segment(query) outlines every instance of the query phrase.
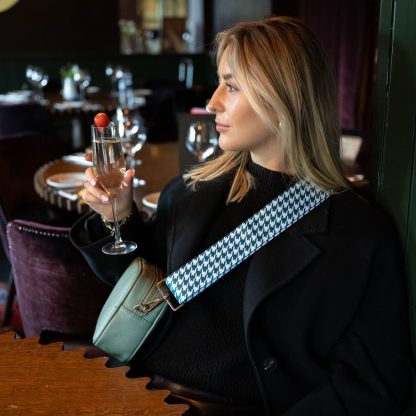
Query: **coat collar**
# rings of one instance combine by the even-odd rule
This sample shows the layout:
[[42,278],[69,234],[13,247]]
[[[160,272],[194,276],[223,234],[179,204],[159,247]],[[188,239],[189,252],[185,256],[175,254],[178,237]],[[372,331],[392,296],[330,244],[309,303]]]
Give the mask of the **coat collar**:
[[[293,225],[279,236],[268,243],[252,256],[246,281],[244,299],[244,320],[246,324],[259,304],[272,292],[284,286],[297,276],[319,255],[320,251],[307,237],[307,235],[326,231],[330,202],[329,198]],[[175,218],[175,226],[173,239],[175,243],[172,248],[169,264],[169,272],[172,272],[201,252],[201,238],[211,224],[220,205],[225,203],[230,183],[230,177],[223,177],[218,180],[202,183],[197,192],[188,191],[184,197],[176,203],[173,214]],[[202,205],[204,213],[209,212],[212,214],[203,216],[199,214]]]

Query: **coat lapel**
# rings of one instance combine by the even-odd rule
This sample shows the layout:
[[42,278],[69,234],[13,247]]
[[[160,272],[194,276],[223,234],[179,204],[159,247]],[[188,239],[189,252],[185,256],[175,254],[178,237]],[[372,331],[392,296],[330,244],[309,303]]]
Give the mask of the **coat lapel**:
[[307,238],[307,235],[325,231],[327,227],[328,212],[330,204],[330,199],[325,201],[276,238],[267,244],[254,255],[251,260],[246,280],[244,296],[244,320],[246,328],[254,311],[265,298],[273,292],[279,289],[287,284],[297,276],[320,254],[320,249]]
[[[320,251],[307,237],[308,234],[326,231],[328,212],[331,198],[329,198],[284,232],[263,247],[252,256],[246,280],[244,299],[244,320],[246,325],[257,306],[272,292],[284,286],[298,275],[303,270],[319,255]],[[183,198],[176,203],[173,213],[175,226],[172,237],[173,245],[171,249],[168,264],[170,273],[176,270],[201,252],[201,242],[206,231],[213,221],[220,205],[225,203],[231,181],[221,178],[221,180],[202,183],[196,192],[189,191]],[[200,215],[201,207],[204,213],[210,212],[210,215]]]

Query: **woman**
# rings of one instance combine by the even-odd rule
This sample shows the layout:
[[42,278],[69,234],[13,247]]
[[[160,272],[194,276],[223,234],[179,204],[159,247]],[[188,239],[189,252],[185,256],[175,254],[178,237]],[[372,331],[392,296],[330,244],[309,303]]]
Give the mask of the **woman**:
[[101,253],[102,244],[112,238],[100,217],[112,221],[111,207],[92,170],[88,169],[83,198],[95,212],[80,220],[72,229],[71,238],[98,275],[113,285],[132,259],[139,254],[171,273],[229,232],[298,180],[306,177],[318,187],[332,193],[328,199],[177,312],[171,312],[157,334],[138,355],[135,364],[149,373],[158,375],[173,391],[198,400],[218,403],[219,414],[263,414],[293,416],[328,415],[399,415],[406,404],[413,376],[408,330],[406,300],[400,246],[394,230],[387,219],[350,191],[342,173],[339,157],[339,129],[333,79],[322,50],[313,34],[298,19],[277,17],[258,22],[241,23],[217,36],[218,86],[207,107],[215,114],[222,155],[171,181],[162,192],[156,215],[148,223],[141,220],[132,202],[132,170],[126,173],[118,201],[123,237],[137,241],[139,252],[123,256],[107,256]]

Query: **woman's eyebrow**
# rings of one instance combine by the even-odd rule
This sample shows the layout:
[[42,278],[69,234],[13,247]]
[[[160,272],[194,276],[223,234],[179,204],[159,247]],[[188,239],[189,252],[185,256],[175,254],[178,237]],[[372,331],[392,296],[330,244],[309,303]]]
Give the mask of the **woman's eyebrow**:
[[[222,79],[225,80],[225,81],[230,79],[234,77],[233,76],[231,73],[227,73],[223,75],[222,74]],[[219,76],[218,74],[219,78],[221,78],[220,74]]]

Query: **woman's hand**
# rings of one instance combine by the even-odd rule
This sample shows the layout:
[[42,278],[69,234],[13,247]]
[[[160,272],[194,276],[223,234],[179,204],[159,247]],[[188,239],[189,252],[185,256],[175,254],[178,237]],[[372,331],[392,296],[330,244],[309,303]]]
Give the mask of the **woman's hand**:
[[[110,198],[100,185],[98,178],[94,174],[93,168],[89,168],[85,170],[86,180],[84,184],[84,189],[82,192],[82,198],[89,206],[89,207],[109,221],[113,221],[113,216]],[[130,169],[125,173],[121,187],[117,194],[117,210],[118,218],[120,221],[125,217],[129,215],[132,209],[133,197],[133,190],[132,181],[134,174],[134,169]],[[88,152],[84,156],[87,161],[92,161],[92,153]]]

